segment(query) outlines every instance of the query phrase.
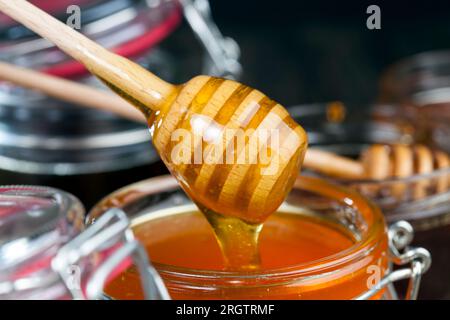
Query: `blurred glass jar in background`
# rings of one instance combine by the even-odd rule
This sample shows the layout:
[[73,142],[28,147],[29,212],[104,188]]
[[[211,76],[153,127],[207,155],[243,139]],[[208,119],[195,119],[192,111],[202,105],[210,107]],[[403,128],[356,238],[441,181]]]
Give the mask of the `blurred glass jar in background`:
[[[394,116],[399,119],[403,118],[416,126],[416,140],[430,144],[450,152],[450,51],[436,51],[422,53],[405,59],[393,65],[385,71],[381,78],[380,84],[379,101],[384,104],[397,105],[393,112]],[[374,109],[375,113],[382,115],[382,109],[378,110]]]
[[[77,195],[88,208],[106,194],[128,183],[166,172],[151,144],[151,137],[146,126],[123,119],[108,113],[83,108],[5,83],[0,83],[0,184],[37,184],[55,186]],[[187,19],[194,32],[201,31],[203,36],[210,36],[207,41],[203,38],[203,57],[195,56],[206,73],[220,72],[228,74],[239,71],[237,60],[238,48],[233,46],[232,40],[223,38],[208,15],[208,7],[203,4],[201,13],[192,1],[184,1],[182,6],[175,0],[107,0],[49,1],[38,0],[34,2],[63,21],[67,19],[67,5],[79,5],[81,9],[81,31],[102,45],[120,54],[136,61],[168,81],[178,83],[180,77],[187,77],[179,72],[174,54],[158,45],[172,34],[181,21],[184,12],[189,12]],[[18,65],[44,71],[51,74],[80,81],[103,89],[101,82],[88,74],[84,67],[64,54],[51,44],[5,16],[0,14],[0,59]],[[226,55],[224,48],[231,48]]]
[[[423,247],[429,250],[433,258],[433,263],[428,273],[424,276],[419,298],[434,299],[450,299],[450,275],[447,268],[450,263],[450,188],[440,192],[436,192],[435,184],[444,179],[450,180],[450,168],[441,170],[436,170],[429,174],[415,175],[407,178],[379,180],[339,180],[328,176],[329,180],[352,187],[374,201],[381,209],[385,216],[388,223],[392,223],[402,220],[410,222],[415,230],[414,245]],[[375,121],[370,118],[370,110],[366,113],[358,112],[347,112],[347,117],[338,122],[331,121],[327,114],[331,104],[318,104],[292,107],[292,111],[308,133],[310,139],[309,143],[310,147],[316,147],[356,159],[365,148],[374,143],[381,143],[385,144],[402,143],[407,144],[414,143],[414,132],[393,122],[387,121]],[[414,192],[417,187],[428,185],[424,196],[417,197]],[[399,187],[405,191],[398,194]]]

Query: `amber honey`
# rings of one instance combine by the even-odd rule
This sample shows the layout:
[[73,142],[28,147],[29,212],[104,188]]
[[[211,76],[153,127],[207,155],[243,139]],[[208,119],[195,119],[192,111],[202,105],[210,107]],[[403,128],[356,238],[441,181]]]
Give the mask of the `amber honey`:
[[[387,271],[387,237],[383,218],[380,212],[359,196],[339,187],[332,186],[318,179],[302,177],[296,183],[283,206],[267,220],[261,232],[259,242],[260,270],[227,270],[220,248],[210,225],[204,216],[198,212],[193,204],[171,205],[180,201],[161,200],[172,194],[182,196],[182,192],[171,178],[156,178],[127,187],[108,197],[91,212],[90,217],[94,218],[112,205],[121,207],[133,217],[133,229],[136,236],[145,246],[152,262],[162,277],[173,299],[353,299],[366,292],[375,284],[373,270],[379,270],[379,281]],[[139,276],[132,266],[106,286],[106,294],[115,299],[142,299]],[[144,204],[152,203],[155,198],[156,204],[148,205],[146,210]]]
[[[174,208],[168,216],[148,221],[143,221],[133,227],[136,236],[146,248],[149,255],[155,265],[166,265],[191,269],[224,271],[227,267],[222,256],[221,251],[209,224],[201,213],[192,210],[192,206],[182,208]],[[268,271],[318,260],[335,254],[350,247],[356,241],[351,234],[319,219],[298,214],[279,211],[266,221],[260,236],[259,246],[260,256],[260,271]],[[140,280],[133,266],[107,286],[106,293],[112,297],[119,299],[142,299],[143,295],[140,289]],[[173,292],[172,296],[177,299],[177,294]],[[192,298],[188,296],[181,296],[178,298]]]
[[[138,224],[134,228],[135,235],[146,248],[155,263],[195,269],[212,270],[227,270],[218,244],[210,227],[202,215],[196,211],[188,211],[194,208],[188,207],[186,211],[181,208],[174,208],[174,212],[181,211],[182,213]],[[267,270],[289,266],[312,261],[332,255],[350,247],[355,241],[352,235],[336,228],[317,218],[302,216],[298,214],[279,211],[266,222],[260,236],[259,248],[261,260],[261,270]],[[188,224],[189,228],[183,228]]]

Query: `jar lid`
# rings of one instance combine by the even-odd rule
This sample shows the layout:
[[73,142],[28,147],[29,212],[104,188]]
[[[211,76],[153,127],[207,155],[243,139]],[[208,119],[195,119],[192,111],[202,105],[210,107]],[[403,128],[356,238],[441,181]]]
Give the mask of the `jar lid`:
[[[181,13],[178,2],[174,0],[159,1],[129,0],[91,1],[79,1],[65,5],[41,5],[42,0],[36,4],[61,20],[65,20],[69,15],[66,11],[69,5],[80,5],[82,16],[82,23],[80,32],[112,51],[125,57],[134,58],[146,52],[168,36],[178,25],[181,20]],[[26,67],[37,69],[53,75],[68,78],[82,77],[88,74],[87,70],[83,65],[64,54],[48,41],[37,36],[20,25],[12,24],[0,30],[0,55],[3,60]],[[7,19],[0,17],[0,21]]]

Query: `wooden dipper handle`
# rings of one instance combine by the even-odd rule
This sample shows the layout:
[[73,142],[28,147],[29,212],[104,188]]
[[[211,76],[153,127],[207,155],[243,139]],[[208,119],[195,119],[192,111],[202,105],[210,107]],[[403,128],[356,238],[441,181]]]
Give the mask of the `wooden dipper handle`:
[[15,66],[4,62],[0,62],[0,79],[10,82],[23,87],[39,91],[55,98],[59,99],[87,107],[114,113],[131,120],[141,122],[145,122],[145,116],[134,107],[124,100],[115,95],[72,81],[28,69]]
[[329,152],[314,148],[309,148],[306,153],[304,163],[304,167],[324,174],[328,176],[346,179],[361,179],[364,175],[364,168],[361,162]]

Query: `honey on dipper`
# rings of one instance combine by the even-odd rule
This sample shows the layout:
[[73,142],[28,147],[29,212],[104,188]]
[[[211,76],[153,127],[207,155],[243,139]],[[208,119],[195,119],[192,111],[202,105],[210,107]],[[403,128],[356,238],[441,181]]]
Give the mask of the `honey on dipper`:
[[[177,179],[185,191],[203,212],[215,230],[231,269],[256,268],[258,264],[257,235],[264,220],[280,206],[293,184],[299,170],[307,144],[306,133],[289,115],[283,107],[260,92],[233,81],[206,76],[198,76],[184,84],[178,86],[167,83],[131,61],[107,50],[24,0],[10,1],[0,0],[0,10],[54,43],[64,51],[85,65],[89,71],[100,79],[114,91],[132,104],[146,115],[153,138],[153,144],[170,171]],[[184,132],[184,139],[181,143],[181,153],[177,152],[179,144],[177,140]],[[203,155],[199,160],[197,154]]]
[[289,115],[283,107],[260,92],[234,81],[205,76],[199,76],[180,86],[176,86],[161,106],[152,106],[153,110],[131,98],[121,90],[102,78],[113,90],[146,113],[155,148],[170,171],[177,179],[184,190],[204,214],[213,228],[223,252],[228,269],[253,269],[259,267],[258,237],[262,224],[280,205],[292,187],[299,170],[307,145],[306,133]]

